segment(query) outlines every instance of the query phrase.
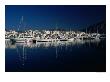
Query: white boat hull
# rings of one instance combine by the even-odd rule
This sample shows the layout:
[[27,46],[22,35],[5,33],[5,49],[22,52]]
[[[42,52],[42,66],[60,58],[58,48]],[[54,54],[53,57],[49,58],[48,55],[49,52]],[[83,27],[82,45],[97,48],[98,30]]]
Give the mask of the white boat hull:
[[18,38],[20,39],[15,39],[16,41],[16,43],[27,43],[32,41],[32,39],[26,39],[28,38],[24,39],[25,38],[22,39]]

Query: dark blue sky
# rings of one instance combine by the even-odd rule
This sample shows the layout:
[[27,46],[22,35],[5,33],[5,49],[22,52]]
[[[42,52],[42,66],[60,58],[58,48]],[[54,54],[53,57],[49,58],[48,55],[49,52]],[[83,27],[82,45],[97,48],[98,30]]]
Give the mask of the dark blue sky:
[[51,28],[55,28],[57,23],[58,28],[72,28],[70,29],[82,28],[88,25],[89,25],[100,22],[101,21],[106,19],[106,6],[102,5],[94,6],[81,5],[83,6],[79,5],[74,6],[70,5],[63,6],[59,5],[60,6],[56,5],[35,5],[37,6],[33,5],[6,5],[5,8],[5,25],[7,29],[17,29],[20,23],[20,20],[23,15],[24,19],[24,24],[27,26],[24,28],[31,28],[29,27],[33,28],[37,27],[38,29],[42,29],[46,28],[47,29]]

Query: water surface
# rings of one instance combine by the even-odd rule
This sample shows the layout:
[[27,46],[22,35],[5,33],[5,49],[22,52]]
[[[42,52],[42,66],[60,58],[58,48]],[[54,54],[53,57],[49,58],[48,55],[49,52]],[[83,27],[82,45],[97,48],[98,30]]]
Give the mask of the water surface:
[[106,70],[106,41],[104,40],[75,40],[77,41],[69,42],[39,42],[35,44],[29,43],[25,44],[19,43],[19,44],[17,43],[12,45],[10,42],[6,41],[5,52],[6,50],[5,59],[5,71],[8,72],[105,72]]

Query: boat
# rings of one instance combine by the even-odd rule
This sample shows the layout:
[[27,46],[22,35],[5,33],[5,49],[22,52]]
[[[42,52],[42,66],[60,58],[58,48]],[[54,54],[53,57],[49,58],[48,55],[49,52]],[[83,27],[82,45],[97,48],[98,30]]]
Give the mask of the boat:
[[51,42],[55,40],[50,39],[40,39],[36,41],[39,42]]
[[69,41],[74,41],[74,38],[70,38],[70,39],[67,40]]

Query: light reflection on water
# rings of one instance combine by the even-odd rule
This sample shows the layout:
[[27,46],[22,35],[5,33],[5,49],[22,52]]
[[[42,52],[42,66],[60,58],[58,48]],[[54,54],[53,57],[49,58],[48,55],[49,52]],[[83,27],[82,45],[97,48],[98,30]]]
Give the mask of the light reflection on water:
[[[103,49],[103,46],[105,49],[105,45],[100,45],[101,40],[99,39],[95,39],[93,40],[78,40],[72,41],[56,42],[37,42],[36,44],[30,43],[16,43],[12,45],[9,41],[5,41],[5,47],[7,53],[6,54],[7,58],[6,63],[8,59],[9,59],[10,61],[11,59],[11,58],[8,58],[8,56],[10,54],[12,54],[13,57],[13,55],[16,56],[17,59],[13,60],[13,61],[17,63],[17,67],[16,64],[13,64],[13,62],[11,62],[12,64],[16,66],[16,68],[14,67],[10,67],[7,63],[6,69],[6,71],[32,71],[32,67],[31,69],[32,64],[31,64],[29,68],[31,68],[27,70],[26,70],[29,65],[27,66],[27,62],[29,64],[29,62],[31,62],[35,60],[37,61],[39,60],[40,62],[39,58],[39,54],[43,55],[41,53],[47,54],[49,57],[50,58],[52,58],[49,60],[49,61],[53,61],[54,62],[53,65],[54,65],[55,61],[51,60],[52,59],[53,59],[54,59],[53,56],[52,56],[48,55],[49,54],[55,54],[55,56],[54,56],[56,60],[57,58],[57,60],[62,58],[60,57],[65,57],[65,56],[68,52],[68,56],[66,57],[68,57],[74,54],[75,52],[78,55],[81,50],[82,53],[83,48],[85,49],[84,46],[88,48],[94,45],[95,45],[95,48],[99,47]],[[33,56],[38,54],[37,59],[35,59],[31,61],[29,60],[31,60],[31,56]],[[45,66],[45,63],[43,63],[43,65],[40,63],[38,62],[33,62],[38,64],[38,65],[39,66],[40,66],[39,64],[41,64],[42,66]],[[49,71],[59,71],[57,68],[59,67],[57,65],[56,68],[58,70],[56,70],[53,68],[51,69],[54,69]],[[39,67],[37,67],[35,71],[39,71],[40,68],[41,70],[41,66],[39,69],[37,69]],[[74,58],[72,60],[70,57],[71,61],[70,63],[72,65]],[[43,69],[42,67],[43,71],[46,71],[44,70],[48,71],[45,68]],[[75,70],[78,71],[76,69],[74,70],[74,69],[69,71],[75,71]],[[50,66],[49,70],[51,68],[50,63],[48,65]],[[91,51],[90,54],[93,51],[92,49]],[[70,60],[64,60],[66,61],[70,61]],[[8,50],[10,51],[7,52],[7,50]],[[14,53],[14,54],[12,53],[13,51]],[[86,53],[85,52],[83,53],[82,54]],[[69,65],[68,63],[67,67]],[[82,46],[84,47],[80,47],[81,46]],[[61,68],[64,66],[60,67]],[[91,49],[93,48],[89,48]],[[87,50],[83,50],[85,51]],[[75,50],[77,51],[74,51]],[[88,51],[87,52],[88,54]],[[9,70],[10,69],[12,70]]]
[[88,40],[82,40],[78,39],[80,40],[69,41],[65,41],[53,42],[37,42],[36,44],[29,42],[31,43],[19,43],[11,44],[10,41],[5,41],[5,48],[12,48],[13,49],[18,47],[16,46],[22,46],[30,48],[34,48],[37,47],[35,48],[41,47],[45,48],[52,47],[65,46],[69,46],[73,45],[71,46],[75,45],[79,45],[87,43],[97,43],[97,46],[100,41],[100,39]]

